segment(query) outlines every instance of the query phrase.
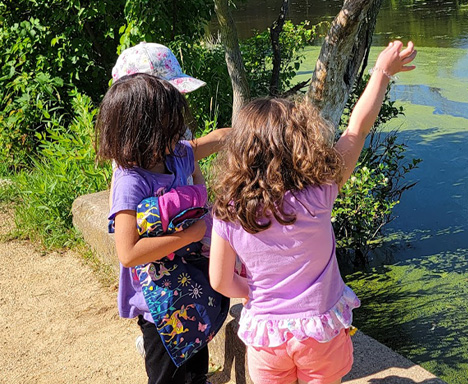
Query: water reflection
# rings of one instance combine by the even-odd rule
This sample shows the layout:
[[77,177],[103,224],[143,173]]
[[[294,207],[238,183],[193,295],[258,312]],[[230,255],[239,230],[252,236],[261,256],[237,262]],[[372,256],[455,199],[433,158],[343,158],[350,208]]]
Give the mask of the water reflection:
[[449,47],[468,48],[468,8],[458,1],[439,0],[425,1],[401,0],[384,1],[384,2],[378,18],[374,40],[374,44],[379,45],[384,45],[389,39],[399,38],[406,40],[410,39],[414,41],[416,46],[441,47]]
[[468,54],[458,61],[454,67],[453,72],[455,77],[462,79],[468,79]]
[[455,117],[460,117],[468,119],[468,102],[458,102],[447,99],[446,97],[442,96],[440,88],[432,87],[425,85],[397,85],[393,86],[390,93],[392,99],[409,102],[413,104],[433,107],[434,109],[433,114],[448,115]]
[[[385,45],[389,40],[397,38],[405,40],[412,39],[419,46],[468,48],[468,0],[451,0],[384,0],[378,17],[373,45]],[[233,13],[240,38],[246,38],[251,36],[253,30],[266,30],[277,17],[282,2],[278,0],[248,0],[244,3],[239,3]],[[287,17],[296,23],[307,20],[314,24],[324,20],[332,21],[341,8],[343,0],[291,0]],[[209,29],[213,30],[217,29],[214,21]]]

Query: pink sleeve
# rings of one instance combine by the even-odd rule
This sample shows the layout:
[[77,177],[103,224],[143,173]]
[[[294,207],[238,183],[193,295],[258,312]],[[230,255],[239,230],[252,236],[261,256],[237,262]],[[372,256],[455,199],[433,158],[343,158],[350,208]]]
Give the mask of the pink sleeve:
[[166,231],[170,220],[179,213],[187,209],[195,207],[204,207],[207,201],[207,193],[205,185],[190,185],[188,186],[184,186],[178,187],[167,192],[158,198],[159,206],[159,210],[164,231]]
[[328,207],[332,208],[336,199],[338,195],[338,187],[336,183],[331,183],[333,184],[323,185],[320,187],[322,188],[324,195],[324,203],[326,207]]
[[220,237],[229,242],[229,232],[228,223],[225,222],[216,218],[217,217],[213,217],[213,231],[215,231]]
[[309,201],[314,201],[315,206],[324,208],[328,210],[331,210],[338,195],[338,187],[336,183],[330,184],[323,184],[319,186],[308,188],[306,193],[308,196]]

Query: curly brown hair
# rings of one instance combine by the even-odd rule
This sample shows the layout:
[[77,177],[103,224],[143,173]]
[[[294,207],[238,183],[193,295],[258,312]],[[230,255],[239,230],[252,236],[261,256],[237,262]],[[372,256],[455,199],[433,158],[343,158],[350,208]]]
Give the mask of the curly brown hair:
[[294,214],[286,214],[283,208],[283,197],[287,191],[300,191],[308,186],[317,185],[340,181],[343,165],[342,157],[333,147],[334,127],[320,116],[318,112],[308,101],[294,102],[283,99],[258,99],[251,102],[241,109],[226,142],[225,151],[218,157],[214,190],[216,199],[213,208],[214,215],[219,219],[240,224],[246,231],[253,234],[269,228],[272,216],[283,225],[293,224],[296,218]]
[[167,152],[173,154],[173,148],[175,144],[186,131],[186,118],[190,116],[187,103],[184,96],[170,83],[154,76],[142,73],[121,77],[111,87],[102,100],[96,123],[96,144],[98,143],[97,155],[99,159],[113,159],[120,166],[127,169],[136,166],[146,169],[150,169],[155,165],[163,161]]

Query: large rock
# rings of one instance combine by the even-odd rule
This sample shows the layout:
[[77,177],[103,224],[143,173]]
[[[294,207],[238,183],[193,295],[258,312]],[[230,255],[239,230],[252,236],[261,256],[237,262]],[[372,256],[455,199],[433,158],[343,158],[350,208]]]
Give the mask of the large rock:
[[[344,378],[343,383],[352,384],[417,384],[447,384],[427,371],[373,339],[358,331],[353,338],[355,353],[355,361],[352,371]],[[109,209],[108,203],[109,195],[108,190],[98,193],[82,196],[75,200],[72,209],[74,226],[81,232],[85,240],[94,250],[98,258],[104,263],[113,267],[118,275],[119,265],[113,235],[108,233],[108,224],[107,217]],[[228,383],[247,384],[252,384],[248,374],[244,345],[237,336],[238,321],[242,307],[240,300],[232,299],[230,314],[220,331],[209,345],[211,362],[216,371],[210,379],[214,384]]]
[[107,219],[109,211],[109,191],[104,191],[96,193],[81,196],[76,199],[72,205],[73,223],[74,227],[81,233],[84,239],[91,247],[95,252],[100,261],[107,265],[112,266],[116,273],[119,274],[119,264],[116,252],[115,245],[114,235],[108,233],[108,221]]

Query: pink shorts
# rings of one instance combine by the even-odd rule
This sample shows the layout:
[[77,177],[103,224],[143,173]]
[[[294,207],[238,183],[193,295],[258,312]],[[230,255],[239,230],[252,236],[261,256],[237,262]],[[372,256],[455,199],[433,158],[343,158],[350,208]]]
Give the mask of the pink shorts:
[[341,378],[350,371],[353,363],[353,347],[348,330],[342,330],[339,335],[329,342],[321,343],[312,338],[300,341],[292,336],[284,343],[277,347],[258,347],[248,346],[247,353],[249,372],[254,384],[290,384],[295,382],[299,379],[311,384],[329,384]]

